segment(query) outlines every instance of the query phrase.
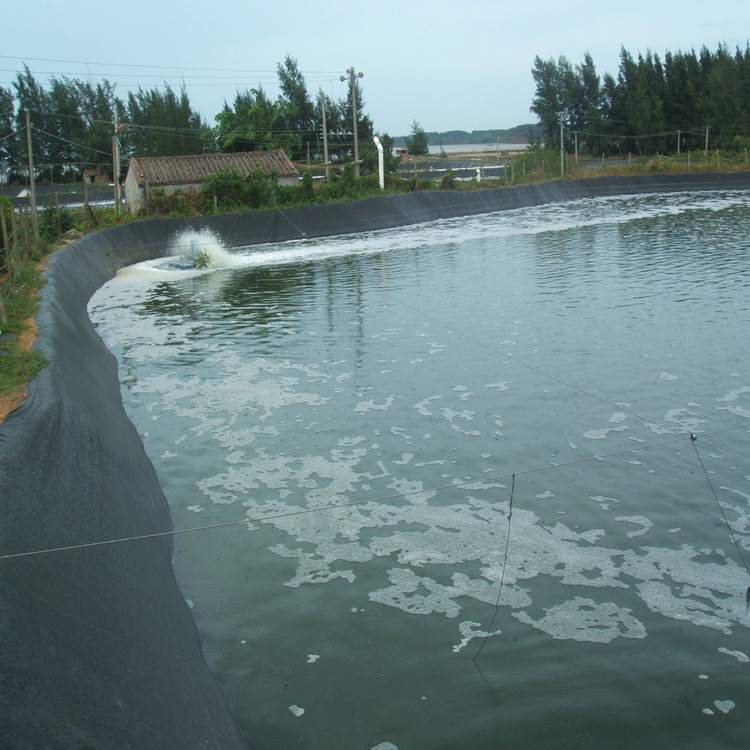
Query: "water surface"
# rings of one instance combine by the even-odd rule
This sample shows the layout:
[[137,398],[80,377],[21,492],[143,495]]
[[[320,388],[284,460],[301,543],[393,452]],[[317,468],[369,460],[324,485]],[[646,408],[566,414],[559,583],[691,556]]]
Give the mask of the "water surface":
[[745,597],[750,578],[750,378],[748,355],[750,203],[745,192],[662,195],[586,200],[359,235],[231,250],[211,271],[175,271],[151,262],[125,271],[92,298],[90,316],[120,364],[123,398],[158,472],[178,530],[175,542],[174,569],[204,639],[204,650],[253,748],[389,748],[745,747],[750,726],[750,622]]

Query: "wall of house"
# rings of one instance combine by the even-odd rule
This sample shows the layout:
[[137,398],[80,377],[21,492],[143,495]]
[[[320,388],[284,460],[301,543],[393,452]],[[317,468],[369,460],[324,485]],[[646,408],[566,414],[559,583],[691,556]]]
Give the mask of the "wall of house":
[[[124,184],[124,193],[127,210],[133,215],[148,202],[147,188],[139,186],[134,178],[130,179],[131,175],[130,170]],[[180,190],[185,190],[189,188],[200,188],[200,183],[192,184],[168,185],[159,185],[157,189],[163,189],[167,195]],[[152,191],[155,188],[149,187],[148,191]]]

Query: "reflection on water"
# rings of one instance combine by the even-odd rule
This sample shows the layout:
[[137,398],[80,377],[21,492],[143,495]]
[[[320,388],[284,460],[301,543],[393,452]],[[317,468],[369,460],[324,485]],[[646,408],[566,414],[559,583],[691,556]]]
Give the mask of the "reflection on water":
[[156,466],[178,529],[239,523],[176,536],[175,570],[202,634],[206,652],[254,748],[406,748],[742,746],[747,730],[748,614],[744,595],[750,581],[741,553],[750,560],[750,384],[746,322],[750,295],[746,247],[750,216],[745,194],[723,192],[583,201],[376,233],[236,250],[231,269],[173,274],[124,273],[94,296],[90,314],[121,365],[124,402]]

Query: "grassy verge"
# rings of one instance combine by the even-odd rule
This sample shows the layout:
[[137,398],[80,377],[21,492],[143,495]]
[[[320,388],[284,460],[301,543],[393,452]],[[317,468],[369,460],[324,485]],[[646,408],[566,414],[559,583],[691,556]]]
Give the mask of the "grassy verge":
[[25,387],[34,376],[47,365],[46,359],[36,350],[32,351],[31,346],[36,336],[36,328],[34,318],[38,303],[36,293],[44,282],[41,276],[41,262],[27,259],[21,265],[12,285],[7,277],[0,281],[7,319],[7,323],[0,321],[0,415],[0,421],[21,402]]

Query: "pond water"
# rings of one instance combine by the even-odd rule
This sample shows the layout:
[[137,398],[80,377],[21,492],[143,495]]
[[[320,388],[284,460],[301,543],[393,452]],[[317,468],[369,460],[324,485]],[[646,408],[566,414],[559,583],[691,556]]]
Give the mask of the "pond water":
[[126,269],[94,296],[88,309],[98,331],[119,361],[123,400],[160,477],[177,531],[173,567],[204,639],[204,650],[253,749],[316,749],[745,747],[750,733],[750,617],[746,601],[750,555],[749,194],[729,192],[656,195],[578,201],[365,234],[221,251],[206,231],[197,239],[219,267],[187,272],[156,261]]

